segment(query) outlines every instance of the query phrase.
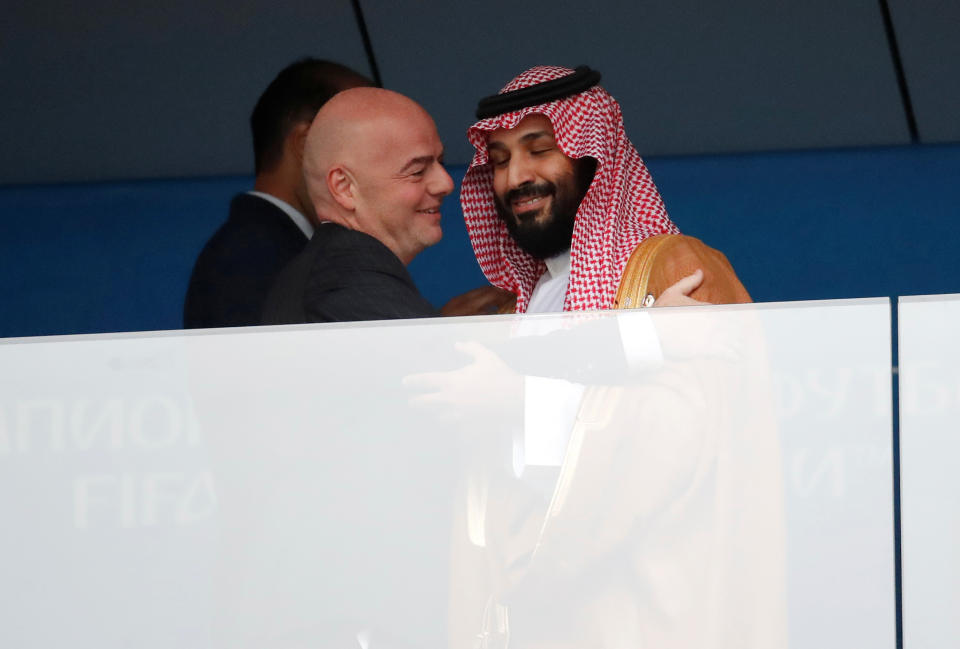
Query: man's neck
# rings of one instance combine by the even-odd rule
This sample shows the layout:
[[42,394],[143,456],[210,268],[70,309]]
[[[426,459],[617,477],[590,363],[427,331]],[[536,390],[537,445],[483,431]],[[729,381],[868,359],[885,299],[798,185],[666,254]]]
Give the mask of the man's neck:
[[275,173],[262,173],[255,178],[253,190],[259,192],[273,196],[283,201],[288,204],[306,217],[311,224],[316,225],[316,218],[312,210],[306,209],[299,197],[295,189],[286,180]]
[[315,230],[316,226],[304,215],[290,204],[277,197],[267,193],[256,190],[249,190],[246,195],[255,196],[274,205],[286,214],[290,219],[303,233],[307,240],[311,238]]

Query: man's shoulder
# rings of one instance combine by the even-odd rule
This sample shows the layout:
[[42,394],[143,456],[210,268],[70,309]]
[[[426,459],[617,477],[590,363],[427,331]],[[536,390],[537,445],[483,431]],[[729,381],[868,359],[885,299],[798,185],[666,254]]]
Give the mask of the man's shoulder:
[[663,233],[645,239],[635,247],[623,270],[613,308],[629,308],[648,304],[681,279],[701,270],[705,274],[702,283],[690,296],[698,300],[714,304],[730,304],[751,302],[751,298],[724,254],[693,237],[676,233]]
[[281,209],[262,199],[248,194],[239,194],[231,201],[230,210],[227,220],[223,222],[206,243],[201,253],[201,257],[214,258],[239,256],[244,257],[257,252],[278,251],[297,252],[306,244],[307,238]]
[[323,293],[332,290],[344,290],[349,288],[380,286],[386,291],[402,288],[416,291],[415,285],[404,264],[387,246],[371,235],[333,223],[322,223],[318,227],[306,250],[291,265],[290,274],[304,279],[307,292]]
[[294,240],[307,240],[302,231],[280,207],[261,197],[247,193],[235,195],[231,201],[228,218],[222,225],[215,236],[233,237],[255,233],[269,232],[275,237],[282,237]]
[[343,273],[354,273],[369,262],[371,258],[379,256],[381,244],[374,238],[331,222],[322,222],[317,227],[313,235],[302,251],[293,258],[281,272],[276,283],[280,285],[301,285],[307,281],[328,280]]
[[369,320],[434,316],[436,312],[432,305],[420,295],[402,262],[382,243],[370,235],[332,223],[320,223],[306,249],[285,268],[274,285],[264,311],[264,324]]
[[318,226],[308,247],[309,255],[317,257],[319,262],[323,260],[351,266],[358,269],[366,266],[373,262],[379,265],[397,265],[402,267],[402,263],[387,246],[371,235],[333,223],[325,222]]
[[385,248],[384,244],[372,236],[358,230],[351,229],[334,222],[321,222],[318,226],[315,233],[316,238],[332,245],[346,245],[358,247]]

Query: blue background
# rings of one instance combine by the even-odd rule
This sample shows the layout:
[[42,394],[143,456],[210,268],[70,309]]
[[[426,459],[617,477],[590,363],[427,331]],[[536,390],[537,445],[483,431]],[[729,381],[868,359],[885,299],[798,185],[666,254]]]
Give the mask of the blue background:
[[[648,158],[647,162],[673,219],[686,232],[725,252],[756,302],[960,292],[960,266],[955,262],[960,233],[960,186],[960,145],[915,145],[899,147],[796,152]],[[207,238],[225,218],[230,196],[251,186],[250,176],[215,178],[0,187],[0,337],[169,329],[180,328],[183,298],[194,259]],[[449,196],[444,205],[444,240],[415,259],[410,269],[425,295],[438,306],[450,297],[485,282],[469,246],[456,195]],[[458,185],[466,168],[450,168]]]

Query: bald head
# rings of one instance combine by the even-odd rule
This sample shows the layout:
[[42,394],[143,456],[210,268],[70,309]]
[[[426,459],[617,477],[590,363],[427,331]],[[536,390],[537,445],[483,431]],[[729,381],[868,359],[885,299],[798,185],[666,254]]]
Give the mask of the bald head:
[[319,218],[370,234],[386,245],[406,264],[425,247],[440,241],[439,209],[442,198],[453,190],[453,182],[442,166],[443,149],[432,118],[418,103],[394,91],[367,87],[348,89],[336,95],[318,111],[306,138],[303,167],[308,192]]
[[311,197],[316,202],[324,200],[325,183],[322,179],[330,168],[339,164],[362,168],[385,147],[392,143],[394,128],[426,122],[433,126],[432,120],[425,110],[412,100],[396,92],[378,88],[356,88],[346,90],[334,96],[317,114],[309,130],[305,147],[304,168]]

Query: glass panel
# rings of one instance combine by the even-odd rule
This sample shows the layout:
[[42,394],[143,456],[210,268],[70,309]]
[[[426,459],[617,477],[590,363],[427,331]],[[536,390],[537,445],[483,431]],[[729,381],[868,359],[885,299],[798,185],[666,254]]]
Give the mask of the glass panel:
[[901,298],[899,306],[900,440],[902,596],[904,648],[952,647],[960,636],[960,557],[956,545],[960,537],[960,480],[955,461],[960,451],[957,423],[960,416],[960,343],[957,333],[960,328],[960,296],[927,296]]
[[885,300],[527,316],[11,341],[0,345],[0,506],[8,532],[0,536],[0,585],[7,622],[0,627],[1,646],[192,647],[757,647],[894,647],[889,306]]

